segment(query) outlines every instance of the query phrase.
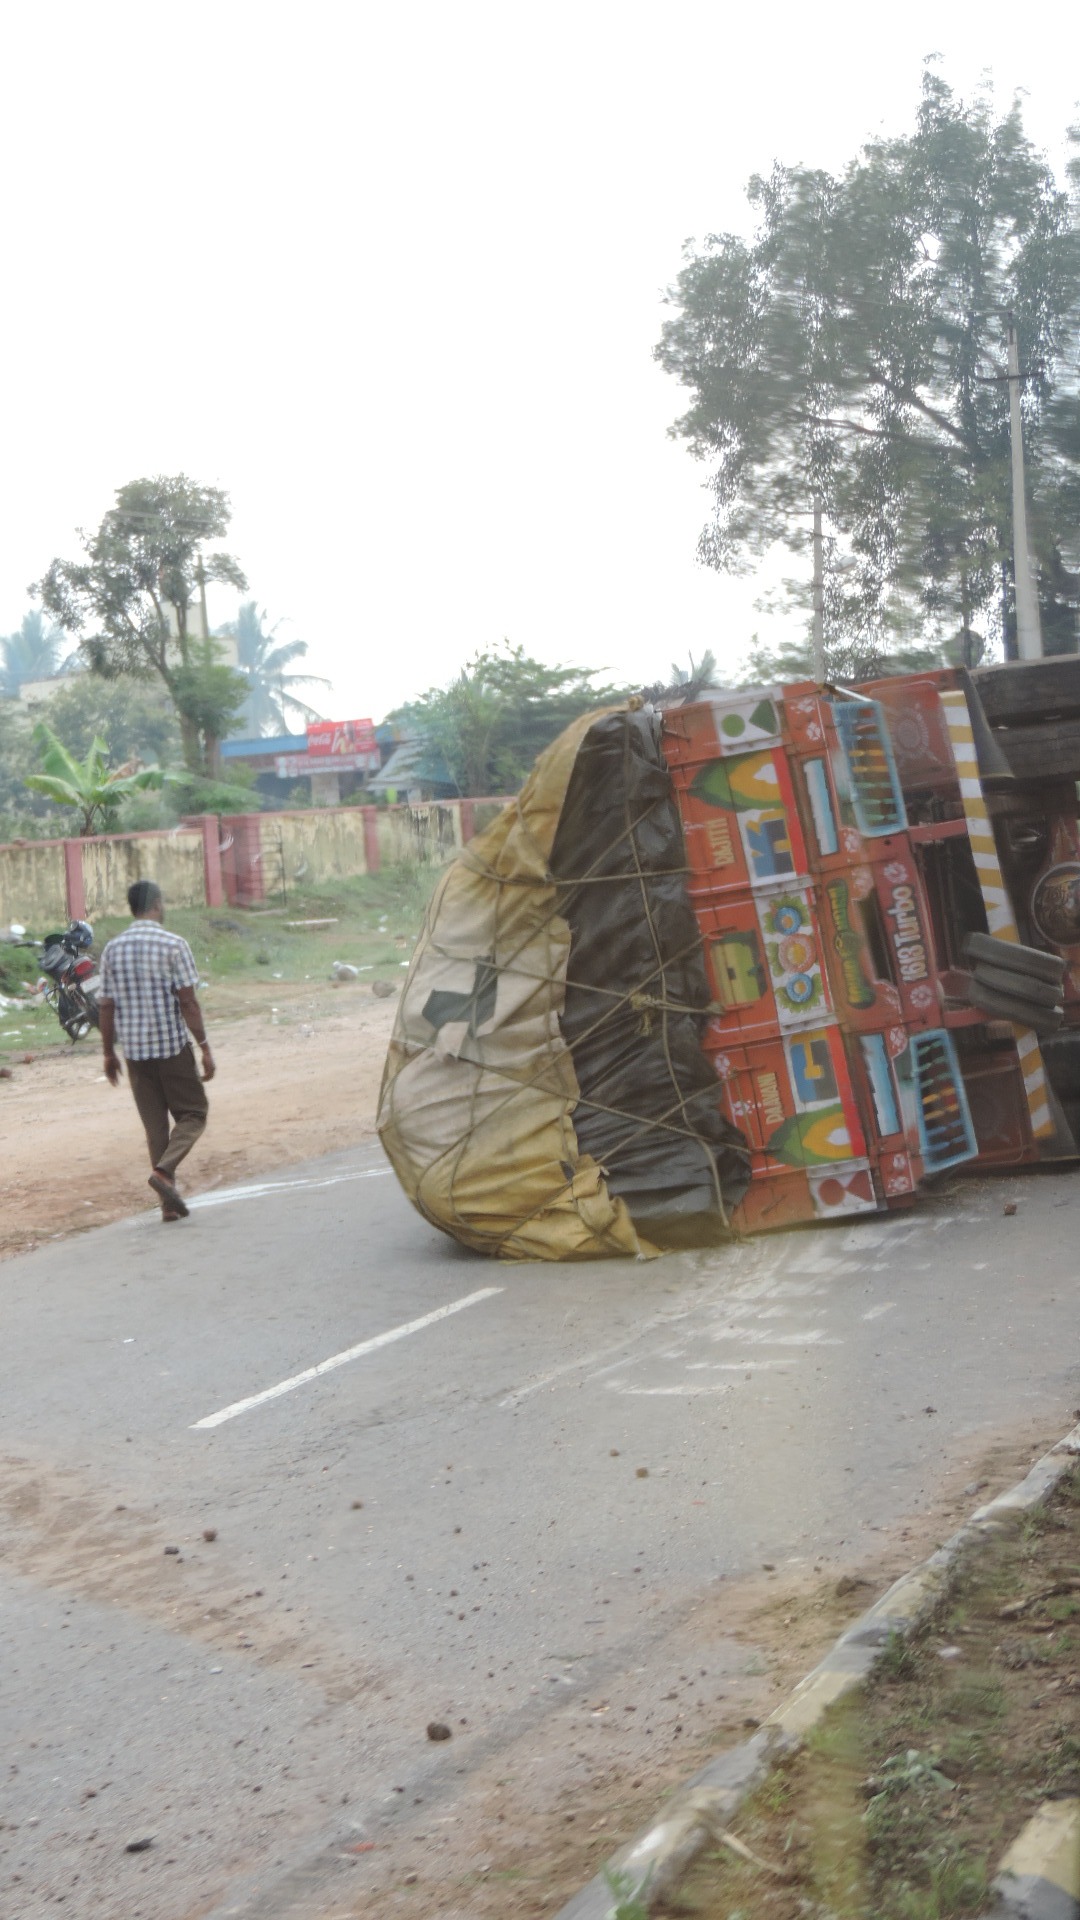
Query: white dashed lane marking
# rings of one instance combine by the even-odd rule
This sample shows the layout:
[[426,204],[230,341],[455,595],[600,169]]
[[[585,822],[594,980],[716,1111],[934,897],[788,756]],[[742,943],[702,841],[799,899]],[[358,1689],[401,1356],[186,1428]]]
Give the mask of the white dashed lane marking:
[[409,1322],[368,1339],[268,1388],[228,1406],[193,1423],[191,1431],[212,1429],[366,1355],[430,1326],[503,1291],[502,1287],[488,1287],[472,1293]]

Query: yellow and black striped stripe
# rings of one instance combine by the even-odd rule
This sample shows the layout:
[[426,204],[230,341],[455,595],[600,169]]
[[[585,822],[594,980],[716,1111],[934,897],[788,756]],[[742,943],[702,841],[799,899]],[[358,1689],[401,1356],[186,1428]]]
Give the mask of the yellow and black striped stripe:
[[[962,690],[949,690],[940,695],[949,732],[976,870],[984,903],[990,933],[997,938],[1019,944],[1019,935],[1002,872],[979,772],[973,729],[966,699]],[[1054,1129],[1047,1098],[1046,1079],[1038,1037],[1030,1028],[1014,1027],[1034,1138],[1043,1140],[1053,1135]]]

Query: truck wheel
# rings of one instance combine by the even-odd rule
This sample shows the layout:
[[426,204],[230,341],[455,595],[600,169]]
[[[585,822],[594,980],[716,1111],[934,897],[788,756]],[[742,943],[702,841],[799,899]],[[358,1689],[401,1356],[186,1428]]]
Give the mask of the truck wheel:
[[980,960],[975,969],[974,978],[987,987],[1004,994],[1021,997],[1032,1006],[1052,1009],[1063,1006],[1061,983],[1054,984],[1001,967],[984,964]]
[[1006,994],[982,983],[977,975],[971,978],[968,995],[971,1004],[992,1018],[1006,1020],[1014,1024],[1030,1028],[1040,1034],[1053,1034],[1064,1024],[1064,1010],[1059,1006],[1052,1009],[1034,1005],[1021,997],[1022,985],[1018,980],[1018,992]]
[[1042,1049],[1046,1071],[1062,1104],[1080,1104],[1080,1030],[1072,1029],[1064,1033],[1048,1037]]
[[968,934],[963,943],[963,950],[966,957],[975,963],[986,962],[992,966],[1039,981],[1056,984],[1062,980],[1066,963],[1061,956],[978,932]]

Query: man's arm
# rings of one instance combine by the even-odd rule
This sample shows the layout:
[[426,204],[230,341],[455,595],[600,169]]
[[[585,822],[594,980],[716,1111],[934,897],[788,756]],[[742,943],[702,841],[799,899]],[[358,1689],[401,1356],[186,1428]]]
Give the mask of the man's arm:
[[200,1048],[203,1080],[208,1081],[215,1076],[215,1064],[206,1036],[204,1020],[194,987],[184,985],[176,990],[181,1013],[190,1032]]
[[100,998],[98,1004],[100,1030],[103,1048],[105,1074],[111,1085],[116,1086],[122,1075],[122,1066],[115,1050],[115,1013],[114,1002],[109,998]]

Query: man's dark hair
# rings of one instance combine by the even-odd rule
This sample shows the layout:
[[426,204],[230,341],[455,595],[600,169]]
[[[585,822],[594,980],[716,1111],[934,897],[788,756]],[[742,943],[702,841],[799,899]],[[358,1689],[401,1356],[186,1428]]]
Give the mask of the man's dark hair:
[[162,902],[162,890],[153,880],[141,879],[132,884],[128,889],[127,896],[130,911],[133,917],[143,916],[153,907]]

